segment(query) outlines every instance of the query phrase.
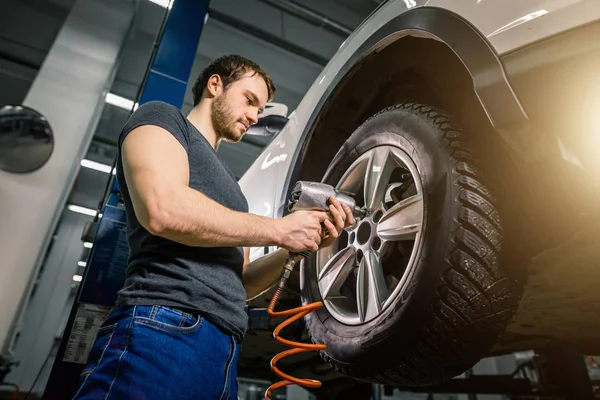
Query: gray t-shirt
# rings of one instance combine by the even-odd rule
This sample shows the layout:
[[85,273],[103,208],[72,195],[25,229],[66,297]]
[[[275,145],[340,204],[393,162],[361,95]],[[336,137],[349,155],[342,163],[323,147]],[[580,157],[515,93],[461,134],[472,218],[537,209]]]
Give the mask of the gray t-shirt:
[[[242,278],[244,256],[242,247],[191,247],[153,235],[141,226],[135,215],[122,168],[121,152],[119,151],[117,163],[117,177],[126,210],[128,239],[130,250],[126,281],[118,296],[117,306],[150,305],[160,305],[174,307],[189,311],[196,311],[226,333],[234,336],[241,341],[247,326],[247,315],[245,311],[246,293]],[[119,140],[119,150],[123,141],[129,132],[142,125],[154,125],[164,128],[174,136],[187,152],[189,163],[189,187],[201,192],[226,207],[241,212],[248,212],[248,204],[233,173],[220,159],[215,151],[205,138],[176,107],[162,102],[148,102],[134,112],[122,130]]]

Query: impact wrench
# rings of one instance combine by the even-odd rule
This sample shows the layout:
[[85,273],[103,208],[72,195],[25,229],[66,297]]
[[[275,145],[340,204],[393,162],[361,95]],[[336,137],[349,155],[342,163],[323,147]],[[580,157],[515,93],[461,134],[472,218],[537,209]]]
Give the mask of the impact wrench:
[[[291,348],[276,355],[271,361],[271,370],[284,380],[270,386],[265,393],[265,400],[270,400],[272,391],[285,386],[296,384],[306,387],[317,388],[321,386],[321,382],[316,380],[296,378],[284,373],[276,367],[276,363],[283,358],[294,354],[327,349],[325,344],[307,344],[284,339],[279,336],[280,331],[292,323],[302,318],[307,314],[319,308],[323,305],[320,301],[288,310],[276,312],[274,309],[281,294],[296,264],[302,259],[311,255],[311,251],[291,252],[284,264],[278,285],[267,310],[270,317],[290,317],[275,328],[273,335],[275,340]],[[357,206],[355,200],[349,195],[340,191],[329,185],[322,183],[314,182],[298,181],[293,188],[288,205],[289,212],[304,211],[329,211],[329,199],[332,195],[342,204],[348,206],[352,211],[355,218],[359,219],[364,217],[366,210]]]

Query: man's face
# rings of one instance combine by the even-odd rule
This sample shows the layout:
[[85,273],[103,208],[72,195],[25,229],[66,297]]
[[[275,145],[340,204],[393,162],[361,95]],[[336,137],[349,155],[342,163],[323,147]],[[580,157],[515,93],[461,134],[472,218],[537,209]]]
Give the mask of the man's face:
[[212,104],[212,120],[213,126],[217,134],[222,139],[226,141],[235,143],[239,142],[250,125],[256,124],[258,120],[258,116],[263,110],[268,98],[268,91],[267,86],[264,80],[260,75],[249,72],[240,79],[230,84],[227,89],[215,98]]

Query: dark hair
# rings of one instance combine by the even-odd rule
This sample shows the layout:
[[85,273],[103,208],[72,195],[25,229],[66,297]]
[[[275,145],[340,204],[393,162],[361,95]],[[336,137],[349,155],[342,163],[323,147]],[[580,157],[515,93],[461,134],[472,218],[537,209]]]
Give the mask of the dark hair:
[[240,79],[245,74],[251,71],[255,74],[259,74],[264,80],[267,86],[268,92],[268,100],[271,101],[275,93],[275,87],[269,75],[256,63],[239,55],[225,55],[215,59],[205,67],[197,79],[192,89],[194,105],[195,106],[199,103],[202,97],[204,88],[207,86],[208,80],[212,75],[218,74],[221,78],[225,89],[232,83]]

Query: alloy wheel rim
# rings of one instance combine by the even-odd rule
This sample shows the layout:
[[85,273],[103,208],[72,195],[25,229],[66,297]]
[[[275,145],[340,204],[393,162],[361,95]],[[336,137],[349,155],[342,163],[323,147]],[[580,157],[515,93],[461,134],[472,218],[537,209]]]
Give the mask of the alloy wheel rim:
[[401,292],[413,270],[421,245],[425,220],[422,186],[416,166],[408,154],[398,148],[390,146],[378,146],[361,155],[347,170],[337,184],[335,188],[356,197],[357,205],[363,205],[367,213],[354,226],[347,229],[333,245],[317,252],[316,266],[318,288],[325,307],[336,320],[347,325],[358,325],[370,322],[386,310]]

